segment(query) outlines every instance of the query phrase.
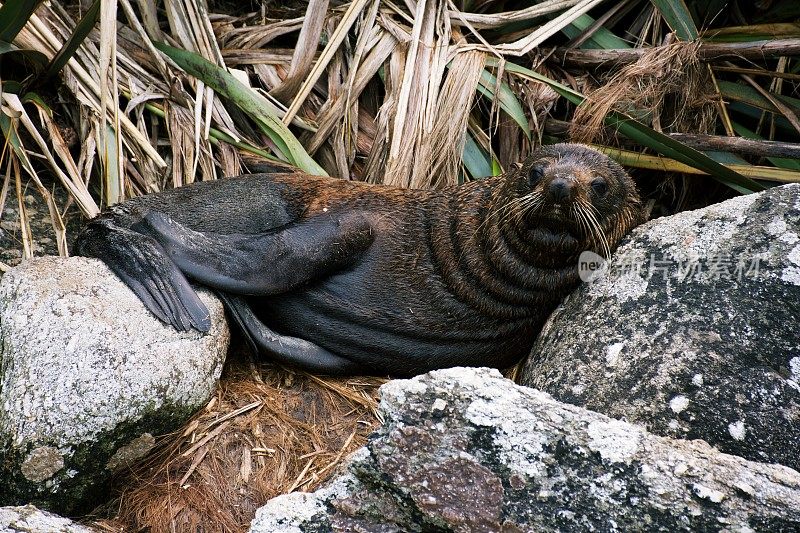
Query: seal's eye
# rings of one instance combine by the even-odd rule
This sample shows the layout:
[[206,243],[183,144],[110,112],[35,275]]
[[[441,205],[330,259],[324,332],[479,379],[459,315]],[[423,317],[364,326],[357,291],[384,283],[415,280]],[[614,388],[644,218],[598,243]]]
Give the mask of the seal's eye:
[[608,186],[606,182],[603,178],[597,178],[591,182],[591,186],[592,190],[598,197],[602,197],[606,194],[608,190]]
[[543,165],[539,164],[535,164],[530,170],[529,175],[529,184],[534,187],[542,178],[544,174],[544,170]]

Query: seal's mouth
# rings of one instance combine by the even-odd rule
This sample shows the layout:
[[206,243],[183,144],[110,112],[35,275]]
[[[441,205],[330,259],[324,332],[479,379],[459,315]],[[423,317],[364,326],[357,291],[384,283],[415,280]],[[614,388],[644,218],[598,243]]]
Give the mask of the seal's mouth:
[[534,226],[558,232],[567,225],[571,225],[575,223],[569,218],[553,216],[543,216],[535,216],[530,219],[531,225]]
[[527,229],[532,232],[537,236],[539,240],[550,241],[557,241],[565,238],[569,240],[580,240],[582,237],[579,225],[571,217],[565,216],[559,216],[554,214],[530,213],[526,220]]
[[532,229],[537,228],[554,233],[561,233],[566,232],[575,234],[579,229],[577,222],[570,212],[558,207],[545,210],[528,210],[525,214],[525,221],[527,226]]

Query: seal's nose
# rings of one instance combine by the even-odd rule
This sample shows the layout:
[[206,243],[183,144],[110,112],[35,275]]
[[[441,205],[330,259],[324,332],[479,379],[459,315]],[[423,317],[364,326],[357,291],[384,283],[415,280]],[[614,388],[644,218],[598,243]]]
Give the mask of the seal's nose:
[[569,202],[574,198],[575,188],[573,181],[562,177],[558,177],[553,179],[549,185],[548,190],[549,197],[554,203],[563,204]]

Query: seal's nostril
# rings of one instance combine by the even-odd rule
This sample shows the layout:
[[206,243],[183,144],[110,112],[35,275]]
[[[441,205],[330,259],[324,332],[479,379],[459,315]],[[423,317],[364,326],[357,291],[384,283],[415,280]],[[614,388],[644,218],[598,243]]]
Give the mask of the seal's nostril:
[[569,180],[562,178],[553,179],[548,188],[549,195],[552,201],[556,203],[564,203],[572,199],[574,184]]

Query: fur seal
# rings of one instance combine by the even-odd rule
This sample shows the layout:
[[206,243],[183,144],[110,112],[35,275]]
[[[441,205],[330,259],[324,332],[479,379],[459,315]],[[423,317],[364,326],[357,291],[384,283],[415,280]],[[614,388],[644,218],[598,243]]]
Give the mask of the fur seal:
[[208,314],[186,278],[215,289],[251,344],[278,361],[329,374],[377,373],[405,376],[454,365],[508,367],[526,355],[549,313],[579,284],[578,255],[588,249],[608,256],[622,237],[644,218],[635,184],[620,166],[601,153],[580,144],[543,146],[505,175],[439,190],[410,190],[293,173],[259,174],[200,183],[126,201],[91,220],[78,237],[78,254],[102,259],[140,298],[158,318],[180,330],[209,330]]

